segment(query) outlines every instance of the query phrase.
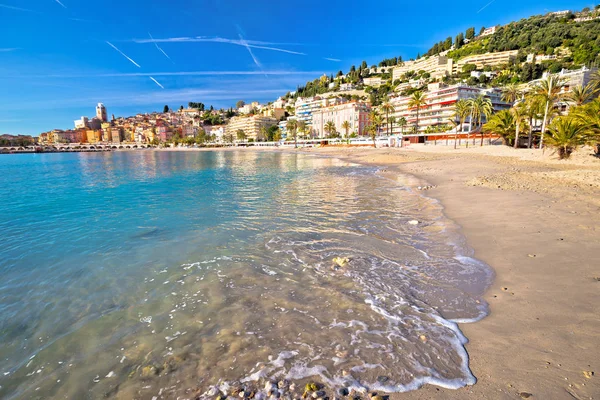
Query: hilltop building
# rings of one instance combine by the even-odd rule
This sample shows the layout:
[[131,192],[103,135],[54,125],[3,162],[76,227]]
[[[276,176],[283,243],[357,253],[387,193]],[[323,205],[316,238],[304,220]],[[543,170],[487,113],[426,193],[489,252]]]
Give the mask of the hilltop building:
[[107,122],[108,121],[106,108],[105,107],[102,103],[98,103],[97,107],[96,108],[96,118],[103,122]]

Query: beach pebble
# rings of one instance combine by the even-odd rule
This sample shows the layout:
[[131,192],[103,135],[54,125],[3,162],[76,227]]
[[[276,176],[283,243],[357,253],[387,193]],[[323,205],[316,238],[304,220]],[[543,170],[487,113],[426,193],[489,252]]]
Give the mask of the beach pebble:
[[533,258],[537,257],[536,256],[535,254],[528,254],[528,257]]
[[269,381],[270,382],[266,382],[265,386],[265,390],[269,395],[275,388],[275,384]]
[[413,225],[418,225],[419,223],[420,222],[416,220],[412,220],[408,222],[408,224]]
[[427,343],[427,337],[424,335],[420,335],[419,338],[421,341],[425,343],[426,341]]
[[389,379],[389,377],[385,376],[378,376],[377,379],[378,382],[383,383],[387,382]]
[[110,378],[116,375],[115,374],[113,371],[110,371],[106,376],[106,378]]
[[525,392],[520,392],[519,395],[521,398],[529,398],[533,396],[531,393]]
[[583,374],[585,378],[590,379],[594,376],[594,372],[592,371],[583,371]]
[[338,394],[343,397],[348,396],[349,392],[347,388],[341,388],[338,390]]
[[282,389],[286,387],[287,385],[288,387],[288,382],[285,380],[283,380],[278,382],[278,388]]

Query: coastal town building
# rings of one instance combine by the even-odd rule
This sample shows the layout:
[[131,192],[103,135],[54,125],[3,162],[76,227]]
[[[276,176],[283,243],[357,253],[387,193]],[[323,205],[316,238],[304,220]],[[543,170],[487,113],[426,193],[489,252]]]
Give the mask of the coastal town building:
[[[446,130],[450,125],[450,121],[454,119],[455,105],[458,100],[464,100],[483,95],[491,100],[494,111],[510,108],[510,104],[502,101],[502,91],[496,88],[488,89],[468,86],[463,84],[459,84],[450,86],[442,83],[433,83],[428,85],[428,89],[426,93],[426,105],[419,110],[418,133],[423,133],[430,132],[437,129]],[[402,118],[406,119],[407,123],[405,128],[394,127],[391,134],[414,132],[417,127],[417,110],[408,106],[411,98],[408,96],[398,96],[389,101],[395,107],[395,112],[391,114],[397,121]],[[381,131],[386,133],[387,126],[383,126]]]
[[371,77],[369,78],[364,78],[363,81],[364,86],[379,87],[382,85],[383,81],[384,80],[380,77]]
[[478,69],[482,69],[486,66],[495,66],[508,63],[516,58],[519,50],[512,50],[510,51],[498,52],[473,55],[462,58],[455,63],[454,69],[454,73],[462,72],[465,65],[469,64],[476,65]]
[[244,132],[248,140],[256,140],[260,133],[262,127],[268,128],[277,124],[277,120],[275,118],[261,115],[256,115],[252,116],[240,116],[231,118],[228,125],[226,127],[226,134],[231,135],[235,138],[239,130]]
[[405,74],[410,71],[418,72],[423,71],[429,73],[434,78],[439,78],[451,74],[453,70],[453,60],[441,55],[436,55],[438,56],[423,57],[415,61],[408,61],[397,67],[393,68],[393,81],[402,79]]
[[84,129],[88,127],[88,123],[89,123],[88,117],[82,116],[79,120],[75,120],[74,123],[75,129]]
[[493,26],[483,30],[479,36],[482,37],[483,37],[495,34],[498,28],[498,26]]
[[108,118],[107,117],[107,111],[105,107],[102,103],[98,103],[97,107],[96,108],[96,118],[103,122],[107,122]]
[[346,133],[342,126],[345,121],[351,122],[350,133],[355,133],[360,136],[365,134],[366,127],[368,126],[368,115],[371,107],[368,104],[360,102],[348,102],[350,103],[338,104],[324,107],[312,114],[312,128],[317,137],[323,138],[328,136],[330,133],[325,131],[326,124],[333,120],[337,133]]

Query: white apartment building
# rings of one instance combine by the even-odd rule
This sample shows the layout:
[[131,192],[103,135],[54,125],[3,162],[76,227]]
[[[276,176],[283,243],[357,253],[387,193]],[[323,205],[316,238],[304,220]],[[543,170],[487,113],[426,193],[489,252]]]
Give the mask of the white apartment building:
[[367,78],[364,78],[363,81],[364,86],[379,87],[382,85],[383,81],[381,77],[371,77]]
[[331,104],[329,99],[323,99],[318,96],[310,98],[298,98],[294,106],[296,119],[304,121],[307,126],[312,126],[312,114],[316,111],[320,110],[324,106]]
[[224,134],[225,134],[226,126],[224,125],[213,125],[208,133],[213,136],[215,137],[215,141],[218,142],[222,142]]
[[346,135],[342,125],[345,121],[349,121],[351,125],[349,132],[350,134],[355,133],[360,136],[365,134],[365,128],[369,125],[368,116],[371,107],[367,104],[358,102],[350,102],[348,103],[340,104],[324,107],[318,111],[314,112],[312,116],[312,127],[317,136],[322,138],[327,136],[329,133],[325,131],[325,126],[329,121],[333,121],[336,127],[336,131],[342,135]]
[[[433,127],[443,125],[449,125],[455,111],[455,105],[458,100],[474,98],[479,95],[483,95],[490,98],[495,111],[510,108],[511,105],[502,101],[502,90],[495,88],[491,89],[487,89],[472,87],[462,84],[450,86],[440,83],[433,83],[428,85],[428,90],[426,93],[426,98],[427,104],[419,110],[418,133],[425,133],[429,127]],[[397,121],[401,118],[405,118],[408,124],[402,129],[396,126],[391,130],[393,134],[412,132],[416,128],[417,120],[417,110],[413,108],[409,108],[410,97],[405,97],[399,96],[390,100],[396,111],[390,116],[394,116]],[[383,125],[382,130],[384,131],[388,128]]]
[[[588,85],[593,75],[599,69],[595,67],[590,69],[584,66],[581,69],[573,71],[564,69],[560,72],[553,75],[560,78],[564,84],[561,90],[561,94],[565,94],[573,90],[575,87]],[[532,81],[522,86],[526,92],[528,90],[537,84],[542,80],[546,79],[549,74],[548,72],[544,72],[542,78],[537,80]],[[567,111],[571,105],[567,102],[562,101],[557,105],[560,111]]]
[[531,53],[533,54],[528,54],[526,61],[526,62],[531,63],[535,60],[535,63],[538,64],[542,63],[544,61],[556,60],[558,56],[554,55],[550,55],[538,54],[538,55]]
[[516,57],[518,53],[518,50],[511,50],[511,51],[488,53],[476,55],[473,55],[462,58],[455,63],[454,70],[455,73],[462,72],[463,68],[466,64],[472,64],[476,65],[478,69],[482,69],[486,66],[494,66],[507,63]]
[[433,78],[439,78],[452,73],[453,69],[453,60],[449,59],[445,56],[437,55],[438,56],[423,57],[415,61],[409,61],[405,62],[400,66],[393,68],[393,81],[401,79],[404,74],[410,71],[424,71],[430,73]]
[[494,26],[489,28],[484,29],[484,31],[478,36],[482,37],[492,35],[496,33],[498,26]]
[[241,113],[245,114],[249,114],[251,113],[253,109],[260,109],[261,107],[260,103],[256,102],[251,102],[253,103],[246,104],[238,110]]
[[275,118],[258,115],[252,116],[240,116],[231,118],[228,125],[227,125],[224,133],[231,134],[235,139],[237,134],[238,130],[243,130],[248,140],[256,140],[259,133],[262,127],[268,128],[271,126],[276,125],[278,121]]
[[74,123],[75,129],[86,129],[88,126],[88,121],[89,123],[88,117],[82,116],[79,120],[75,120]]

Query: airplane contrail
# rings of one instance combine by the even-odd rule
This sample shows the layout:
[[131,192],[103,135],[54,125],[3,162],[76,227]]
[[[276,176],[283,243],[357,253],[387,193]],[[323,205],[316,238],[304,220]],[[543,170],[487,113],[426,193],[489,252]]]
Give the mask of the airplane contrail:
[[138,64],[132,59],[125,54],[115,46],[111,43],[108,41],[106,41],[107,44],[113,48],[123,56],[128,59],[128,60],[139,68],[141,68],[142,67]]
[[479,10],[478,9],[477,14],[484,10],[486,8],[490,5],[496,1],[497,0],[492,0],[484,6]]
[[67,7],[59,0],[55,0],[56,2],[64,8],[67,9]]
[[154,39],[150,33],[149,31],[148,33],[156,48],[168,59],[174,64],[173,60],[172,60],[166,52],[160,47],[158,45],[156,41],[154,41]]
[[156,79],[151,76],[150,75],[150,79],[156,83],[161,89],[164,89],[164,86],[157,81]]

